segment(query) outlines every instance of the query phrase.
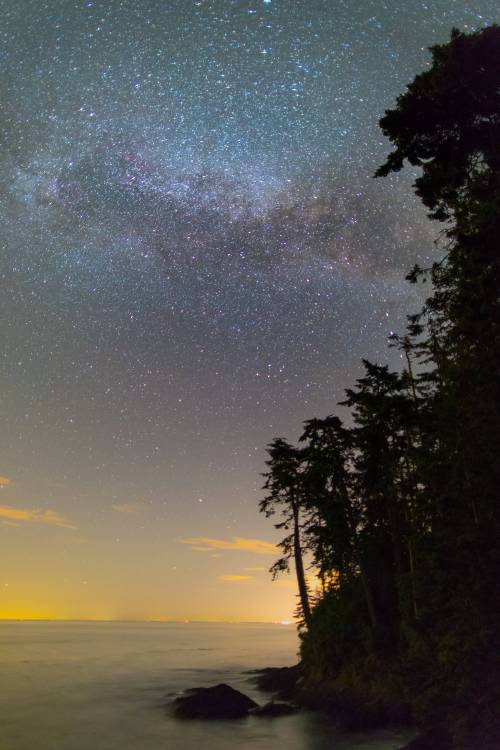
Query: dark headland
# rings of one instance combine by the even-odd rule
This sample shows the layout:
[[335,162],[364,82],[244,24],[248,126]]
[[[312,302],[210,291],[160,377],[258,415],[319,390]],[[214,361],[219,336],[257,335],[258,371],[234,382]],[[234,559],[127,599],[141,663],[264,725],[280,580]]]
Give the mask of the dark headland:
[[[401,370],[363,360],[364,372],[340,404],[351,412],[306,420],[298,445],[279,437],[270,443],[261,510],[284,535],[280,545],[282,555],[270,569],[275,577],[294,568],[297,577],[301,667],[290,670],[265,670],[258,683],[304,706],[329,711],[344,729],[370,729],[408,724],[416,726],[420,734],[408,747],[414,750],[498,750],[500,746],[500,50],[500,27],[492,26],[468,35],[454,30],[448,43],[431,48],[432,64],[411,83],[379,123],[394,147],[375,175],[385,179],[409,164],[416,174],[415,192],[441,231],[437,259],[426,268],[415,266],[406,277],[412,284],[426,284],[427,297],[421,310],[409,315],[406,333],[390,335],[390,345],[400,350]],[[306,569],[311,562],[319,583],[312,592]]]

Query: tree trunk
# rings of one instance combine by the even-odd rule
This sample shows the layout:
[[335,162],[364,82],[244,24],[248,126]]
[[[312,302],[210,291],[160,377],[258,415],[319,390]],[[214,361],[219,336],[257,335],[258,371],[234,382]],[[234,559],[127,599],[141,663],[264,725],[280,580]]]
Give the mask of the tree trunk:
[[410,351],[411,345],[408,337],[405,337],[403,345],[403,350],[404,350],[407,363],[407,369],[409,377],[411,390],[414,402],[417,403],[417,395],[415,382],[411,360],[410,355]]
[[405,574],[405,570],[403,562],[402,533],[398,506],[397,505],[398,500],[394,497],[390,497],[388,503],[388,518],[392,547],[395,571],[396,590],[397,594],[400,614],[403,615],[405,611],[402,589]]
[[412,596],[413,612],[416,622],[419,618],[419,614],[417,600],[415,573],[415,557],[413,545],[412,541],[408,539],[408,548],[410,571],[411,578]]
[[[405,498],[406,505],[405,510],[405,535],[407,538],[408,556],[411,586],[412,605],[414,618],[416,622],[419,617],[419,613],[417,599],[416,570],[416,563],[415,550],[412,538],[413,525],[411,515],[411,508],[415,500],[414,492]],[[406,471],[406,478],[409,482],[412,473],[409,462],[408,455],[405,455],[404,462],[404,467]]]
[[355,561],[359,568],[361,581],[365,598],[370,624],[373,632],[375,632],[377,624],[377,619],[371,589],[366,575],[365,568],[359,548],[357,537],[356,526],[354,519],[351,504],[344,487],[342,492],[353,548]]
[[307,586],[305,578],[300,540],[299,509],[294,501],[293,506],[294,534],[294,553],[295,567],[302,611],[306,627],[309,628],[311,620],[311,613]]

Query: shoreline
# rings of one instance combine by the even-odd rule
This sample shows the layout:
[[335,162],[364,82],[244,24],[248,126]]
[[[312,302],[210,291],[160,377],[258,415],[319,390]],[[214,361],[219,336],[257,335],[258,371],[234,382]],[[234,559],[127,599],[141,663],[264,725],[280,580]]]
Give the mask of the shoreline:
[[386,711],[381,715],[377,713],[377,707],[367,713],[367,707],[361,697],[357,702],[356,697],[341,695],[326,683],[304,683],[304,673],[301,663],[289,667],[269,667],[252,671],[258,690],[271,694],[273,699],[290,701],[302,709],[317,711],[323,713],[338,722],[339,730],[346,733],[369,733],[379,731],[389,731],[408,732],[412,737],[398,750],[446,750],[446,740],[441,737],[439,739],[419,733],[417,727],[412,723],[408,714],[403,717],[397,709],[389,716]]

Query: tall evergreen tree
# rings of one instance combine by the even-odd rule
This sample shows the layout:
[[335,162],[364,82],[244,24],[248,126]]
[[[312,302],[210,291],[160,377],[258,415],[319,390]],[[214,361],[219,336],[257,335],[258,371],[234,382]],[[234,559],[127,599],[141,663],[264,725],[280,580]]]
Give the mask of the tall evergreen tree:
[[270,458],[267,462],[269,469],[264,475],[266,479],[264,488],[268,493],[259,504],[259,510],[269,517],[278,513],[282,519],[275,524],[275,528],[289,532],[279,544],[284,555],[273,564],[271,570],[274,578],[282,572],[289,570],[290,559],[293,557],[300,599],[300,609],[305,626],[309,626],[311,613],[307,583],[304,569],[302,531],[304,525],[302,515],[305,509],[301,465],[301,452],[282,438],[277,438],[267,447]]
[[[362,504],[365,522],[365,534],[378,540],[380,565],[384,559],[383,587],[385,591],[384,602],[387,626],[391,626],[389,632],[393,639],[398,637],[400,617],[408,619],[410,608],[414,614],[417,607],[414,562],[414,557],[411,553],[413,502],[416,492],[416,480],[412,459],[415,418],[415,404],[407,389],[407,377],[391,371],[386,367],[364,361],[366,375],[357,381],[357,388],[346,390],[347,398],[343,403],[353,410],[354,428],[353,432],[356,449],[353,467],[358,496]],[[396,607],[398,612],[389,613]]]
[[300,441],[306,443],[303,453],[305,460],[304,483],[306,491],[306,503],[314,512],[315,525],[310,530],[315,562],[321,576],[328,576],[332,574],[341,581],[359,575],[361,582],[371,629],[374,633],[378,624],[372,588],[359,538],[360,531],[361,511],[355,495],[351,469],[354,447],[351,432],[345,428],[338,417],[330,416],[324,419],[312,419],[307,421]]

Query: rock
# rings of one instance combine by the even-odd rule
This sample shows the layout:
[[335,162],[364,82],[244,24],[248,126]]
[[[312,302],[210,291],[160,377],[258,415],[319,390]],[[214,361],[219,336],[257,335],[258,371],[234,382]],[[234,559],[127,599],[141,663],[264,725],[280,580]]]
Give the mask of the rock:
[[402,748],[399,750],[451,750],[451,743],[449,738],[445,733],[437,731],[431,731],[417,736]]
[[360,680],[353,686],[341,678],[322,682],[304,679],[297,684],[294,700],[301,707],[325,712],[333,717],[339,729],[351,732],[360,732],[391,728],[412,727],[410,711],[402,696],[392,692],[376,691],[376,685]]
[[271,668],[267,668],[255,671],[257,684],[260,690],[276,693],[281,699],[289,699],[293,698],[297,681],[302,677],[302,669],[300,664],[291,667]]
[[248,715],[249,711],[259,706],[247,696],[226,684],[222,683],[213,687],[207,688],[193,688],[175,700],[175,713],[178,717],[187,718],[228,719],[240,718]]
[[294,706],[288,703],[282,703],[271,701],[263,706],[252,709],[250,713],[254,716],[265,717],[277,717],[289,715],[297,712],[298,709]]

